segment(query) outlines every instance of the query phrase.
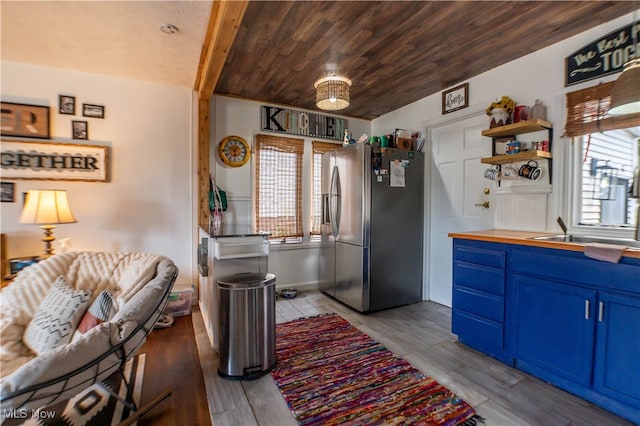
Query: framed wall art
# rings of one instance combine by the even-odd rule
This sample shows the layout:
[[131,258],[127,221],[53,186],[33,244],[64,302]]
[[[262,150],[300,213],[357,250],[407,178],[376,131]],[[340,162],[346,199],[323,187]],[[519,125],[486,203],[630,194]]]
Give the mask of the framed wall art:
[[15,183],[11,182],[0,182],[0,202],[15,202]]
[[97,118],[104,119],[105,115],[105,108],[103,105],[87,104],[82,104],[83,110],[83,116],[86,117]]
[[442,114],[446,114],[468,107],[469,103],[469,83],[465,83],[448,90],[442,92]]
[[36,142],[20,140],[2,140],[0,155],[2,159],[1,165],[2,177],[8,179],[59,180],[100,181],[106,182],[109,178],[109,153],[108,146],[72,144],[44,142]]
[[1,102],[0,111],[1,109],[0,134],[3,136],[10,136],[49,139],[50,135],[49,106],[34,105],[6,102]]
[[88,140],[88,121],[72,121],[72,139],[84,140]]
[[75,115],[75,111],[76,99],[74,96],[64,95],[59,95],[59,114],[70,115]]

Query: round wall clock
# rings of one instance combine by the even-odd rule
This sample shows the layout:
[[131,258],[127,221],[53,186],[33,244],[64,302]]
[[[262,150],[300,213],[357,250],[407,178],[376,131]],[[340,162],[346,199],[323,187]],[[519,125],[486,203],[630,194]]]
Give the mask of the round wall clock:
[[247,163],[250,158],[250,146],[244,139],[238,136],[228,136],[221,141],[218,147],[218,155],[225,164],[232,167],[239,167]]

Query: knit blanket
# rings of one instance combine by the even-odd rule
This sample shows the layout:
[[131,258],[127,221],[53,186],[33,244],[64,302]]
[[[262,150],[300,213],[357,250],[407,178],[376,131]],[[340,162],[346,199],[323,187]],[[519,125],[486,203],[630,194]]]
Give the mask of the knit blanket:
[[103,290],[113,291],[118,306],[122,306],[154,276],[158,262],[165,257],[151,254],[134,252],[124,253],[70,252],[56,255],[22,270],[13,282],[0,292],[0,377],[6,377],[25,363],[37,356],[22,343],[22,337],[26,328],[55,280],[62,275],[69,285],[77,289],[91,290],[92,294],[90,302]]

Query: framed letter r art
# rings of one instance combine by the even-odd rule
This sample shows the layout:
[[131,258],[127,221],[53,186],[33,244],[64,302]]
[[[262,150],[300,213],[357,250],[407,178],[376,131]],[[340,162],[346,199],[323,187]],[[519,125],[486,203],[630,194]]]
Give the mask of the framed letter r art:
[[1,102],[0,133],[3,136],[10,136],[34,138],[49,139],[50,135],[49,130],[49,106],[30,105],[6,102]]

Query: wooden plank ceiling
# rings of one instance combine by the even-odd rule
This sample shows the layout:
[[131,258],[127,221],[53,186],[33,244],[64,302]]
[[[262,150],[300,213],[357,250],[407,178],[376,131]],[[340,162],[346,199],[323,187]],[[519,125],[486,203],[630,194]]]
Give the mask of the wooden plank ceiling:
[[469,78],[637,9],[637,2],[627,1],[379,1],[250,1],[213,93],[315,110],[314,81],[332,71],[352,79],[351,105],[340,113],[348,116],[371,119],[462,82]]

